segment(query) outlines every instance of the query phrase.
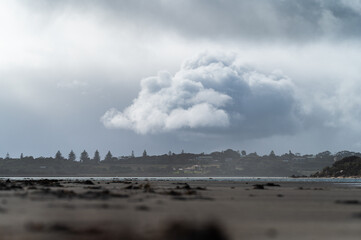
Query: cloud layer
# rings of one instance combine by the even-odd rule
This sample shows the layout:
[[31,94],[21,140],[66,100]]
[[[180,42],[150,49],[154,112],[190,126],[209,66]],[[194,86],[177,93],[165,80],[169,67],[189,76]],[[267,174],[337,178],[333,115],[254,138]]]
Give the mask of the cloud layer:
[[114,20],[119,21],[129,20],[136,26],[147,26],[142,31],[153,31],[158,28],[168,31],[175,31],[183,35],[193,37],[224,39],[243,39],[257,41],[282,40],[296,42],[312,41],[324,38],[333,39],[358,38],[361,34],[359,24],[361,20],[361,2],[357,0],[306,0],[302,1],[292,0],[287,1],[281,0],[268,1],[264,0],[255,1],[251,0],[230,0],[226,1],[192,0],[184,0],[180,2],[161,0],[149,1],[145,0],[135,1],[121,1],[111,0],[103,2],[78,0],[75,4],[72,0],[59,3],[49,3],[41,5],[51,9],[59,9],[59,5],[63,7],[70,4],[81,9],[92,10],[96,9],[108,19],[110,15]]
[[113,108],[106,112],[101,119],[105,126],[109,128],[115,128],[130,129],[140,134],[167,132],[177,130],[184,130],[216,132],[221,128],[223,133],[235,132],[239,134],[254,135],[266,135],[291,132],[298,124],[297,115],[300,114],[297,101],[294,96],[295,89],[291,80],[279,72],[267,74],[245,67],[238,63],[236,55],[211,54],[203,53],[185,62],[181,68],[174,76],[166,72],[160,72],[158,76],[146,78],[141,81],[141,89],[137,98],[133,100],[133,103],[121,112]]
[[[90,149],[103,151],[114,150],[114,154],[128,154],[131,149],[141,153],[145,148],[150,153],[164,153],[170,150],[209,151],[224,147],[243,148],[254,151],[287,151],[316,152],[328,149],[334,151],[345,149],[360,151],[361,57],[361,0],[241,0],[184,0],[180,1],[162,0],[113,0],[101,1],[95,0],[59,1],[45,0],[19,1],[0,1],[0,27],[1,31],[0,58],[0,110],[2,114],[0,144],[0,157],[9,152],[13,155],[27,154],[52,155],[58,150],[65,151]],[[211,51],[224,53],[236,51],[237,55],[203,54],[187,61],[179,67],[184,60],[195,53]],[[108,131],[99,120],[102,115],[104,124],[110,128],[129,129],[125,131]],[[272,71],[280,68],[286,75]],[[170,72],[157,74],[162,68]]]

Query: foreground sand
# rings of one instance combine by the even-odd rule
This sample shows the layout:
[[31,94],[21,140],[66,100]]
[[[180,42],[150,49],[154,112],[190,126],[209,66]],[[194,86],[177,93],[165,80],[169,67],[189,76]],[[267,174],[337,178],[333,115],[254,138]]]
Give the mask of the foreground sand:
[[361,187],[321,183],[256,183],[193,181],[187,183],[166,181],[157,182],[125,181],[89,181],[83,182],[42,180],[44,181],[1,181],[0,186],[0,239],[138,239],[142,240],[155,239],[223,239],[330,239],[361,239]]

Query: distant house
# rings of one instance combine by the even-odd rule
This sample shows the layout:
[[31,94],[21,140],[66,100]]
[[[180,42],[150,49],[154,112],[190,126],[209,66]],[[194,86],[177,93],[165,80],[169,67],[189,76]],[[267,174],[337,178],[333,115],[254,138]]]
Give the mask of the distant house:
[[199,165],[193,165],[184,169],[187,170],[199,170],[197,171],[201,170],[201,167]]

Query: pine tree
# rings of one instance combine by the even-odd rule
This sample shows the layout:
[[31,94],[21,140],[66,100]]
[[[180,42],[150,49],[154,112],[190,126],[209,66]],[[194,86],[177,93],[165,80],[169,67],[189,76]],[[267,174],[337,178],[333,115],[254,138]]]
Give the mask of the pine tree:
[[55,160],[60,160],[64,159],[60,151],[57,151],[56,155],[55,156]]
[[144,150],[143,155],[143,157],[147,157],[147,153],[146,150]]
[[68,156],[68,160],[71,161],[75,161],[76,160],[76,156],[74,152],[73,151],[72,149]]
[[99,152],[97,149],[94,154],[93,161],[98,164],[99,162],[100,164],[100,158],[101,160]]
[[85,150],[81,153],[80,160],[80,161],[84,163],[84,162],[88,162],[90,159],[88,154]]
[[272,150],[269,155],[269,157],[275,158],[274,157],[276,156],[273,150]]
[[113,157],[110,151],[109,150],[105,157],[104,161],[111,161]]

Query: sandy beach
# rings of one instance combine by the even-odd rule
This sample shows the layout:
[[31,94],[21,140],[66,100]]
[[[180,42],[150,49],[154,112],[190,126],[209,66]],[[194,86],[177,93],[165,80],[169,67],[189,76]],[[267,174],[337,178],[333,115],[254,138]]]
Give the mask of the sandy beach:
[[0,185],[0,225],[1,239],[138,239],[142,240],[157,239],[284,239],[361,239],[361,186],[327,183],[281,182],[244,182],[198,181],[183,182],[167,181],[104,181],[28,180],[26,181],[2,181]]

